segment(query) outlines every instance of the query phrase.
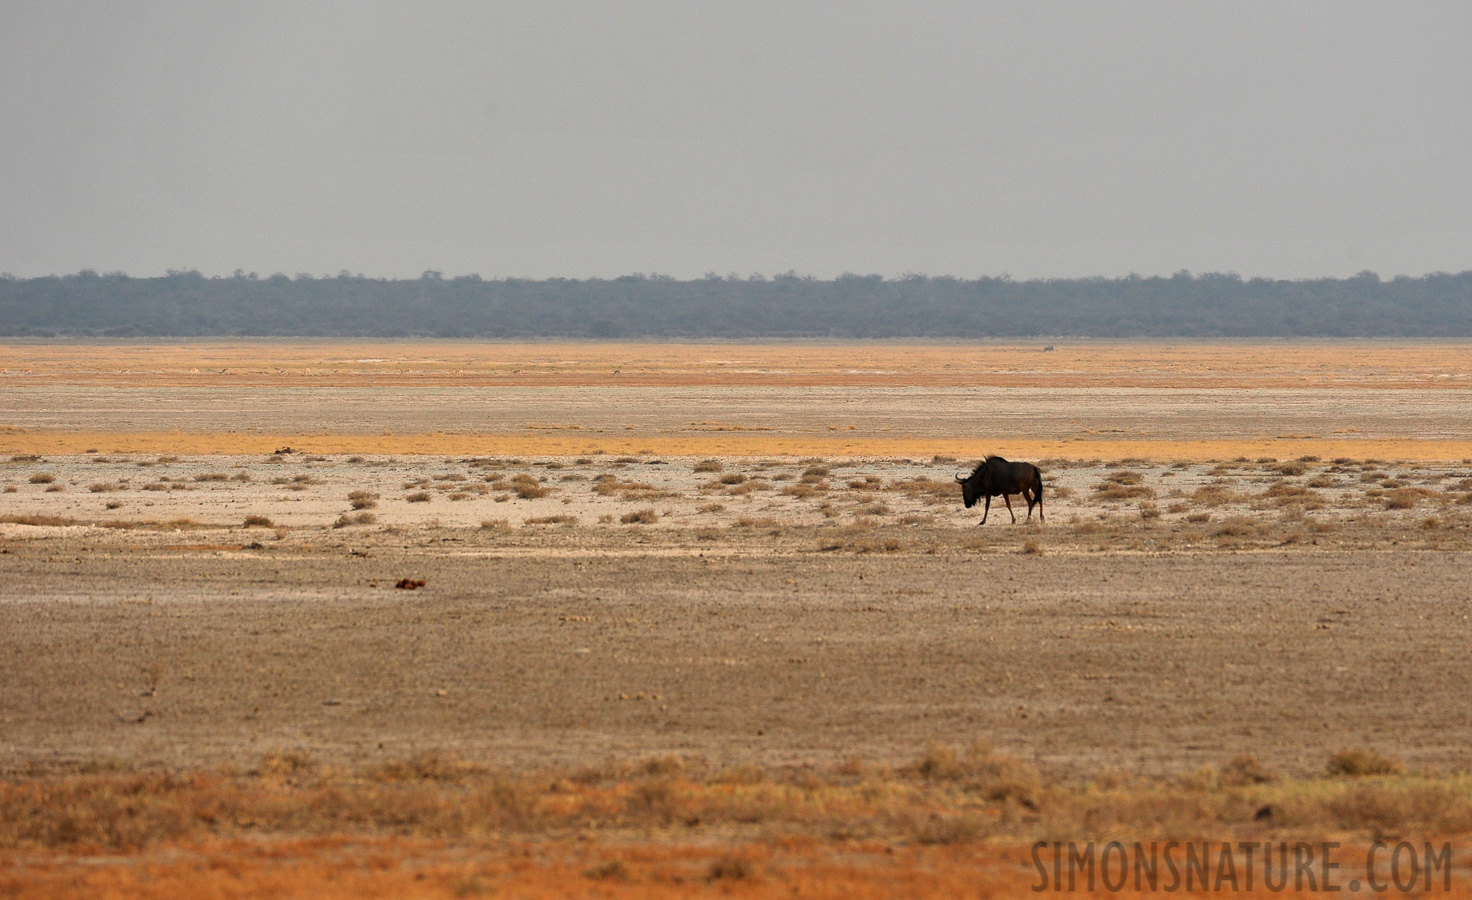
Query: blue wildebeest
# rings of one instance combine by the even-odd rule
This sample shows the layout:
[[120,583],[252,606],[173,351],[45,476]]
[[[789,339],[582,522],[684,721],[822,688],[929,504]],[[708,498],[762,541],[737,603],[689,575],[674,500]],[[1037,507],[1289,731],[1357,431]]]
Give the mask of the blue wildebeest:
[[1042,480],[1039,468],[1031,463],[1010,462],[1000,456],[989,456],[973,470],[969,477],[956,476],[956,480],[961,484],[965,508],[971,508],[978,499],[985,498],[986,503],[983,518],[979,524],[985,524],[988,515],[991,497],[1002,495],[1014,524],[1016,520],[1010,504],[1010,494],[1021,494],[1028,504],[1028,518],[1029,522],[1034,505],[1038,508],[1040,522],[1044,520],[1042,502]]

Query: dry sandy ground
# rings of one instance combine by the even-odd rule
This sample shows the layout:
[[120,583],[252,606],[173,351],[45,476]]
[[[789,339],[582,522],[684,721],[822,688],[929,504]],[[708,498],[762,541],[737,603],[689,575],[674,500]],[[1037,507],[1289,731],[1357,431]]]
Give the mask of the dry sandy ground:
[[[999,503],[982,529],[950,480],[959,463],[941,460],[812,459],[323,457],[296,453],[258,457],[133,458],[90,454],[0,463],[0,659],[0,757],[7,768],[111,758],[173,766],[244,764],[279,751],[356,765],[435,748],[514,768],[682,753],[724,764],[831,764],[858,753],[871,760],[907,761],[929,742],[985,738],[1051,772],[1087,776],[1108,769],[1159,775],[1250,752],[1286,772],[1314,772],[1332,750],[1370,745],[1415,764],[1453,770],[1471,763],[1472,473],[1459,464],[1263,461],[1166,465],[1049,461],[1048,525],[1013,525]],[[418,591],[395,588],[401,578],[426,580]]]
[[[206,764],[295,748],[342,761],[442,746],[506,764],[678,752],[770,762],[909,757],[930,740],[981,737],[1060,772],[1177,770],[1247,749],[1290,771],[1316,770],[1328,750],[1372,744],[1428,766],[1463,767],[1472,713],[1466,652],[1472,481],[1472,345],[1371,343],[865,345],[678,345],[207,341],[182,344],[16,343],[0,347],[0,598],[0,765],[10,768],[112,755],[143,763]],[[1001,507],[982,530],[950,478],[986,450],[1044,461],[1049,523],[1014,527]],[[395,590],[399,578],[426,579],[423,590]]]

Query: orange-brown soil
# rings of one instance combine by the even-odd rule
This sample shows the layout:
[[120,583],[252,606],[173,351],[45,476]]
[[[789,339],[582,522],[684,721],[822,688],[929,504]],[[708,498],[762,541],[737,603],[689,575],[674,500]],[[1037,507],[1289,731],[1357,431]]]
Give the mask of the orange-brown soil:
[[125,897],[143,900],[190,900],[201,897],[245,897],[408,900],[486,896],[533,898],[595,897],[606,898],[768,897],[849,898],[1026,896],[1037,877],[1024,848],[967,848],[836,846],[807,841],[722,847],[635,843],[613,849],[583,842],[545,844],[500,841],[484,845],[459,841],[318,839],[282,841],[225,841],[167,847],[137,856],[102,858],[57,854],[0,855],[0,895],[18,900]]
[[[1092,889],[1080,866],[1073,890],[1056,891],[1038,875],[1029,846],[985,845],[942,847],[826,843],[801,840],[724,846],[632,843],[614,849],[585,842],[549,843],[319,839],[313,840],[203,842],[122,858],[35,854],[19,859],[0,857],[0,895],[25,900],[126,897],[141,900],[190,900],[201,897],[312,898],[316,900],[434,900],[483,896],[528,898],[813,898],[817,900],[877,900],[881,898],[995,898],[1039,896],[1037,889],[1074,896],[1162,893],[1135,890],[1132,872],[1123,891],[1107,891],[1097,868]],[[1291,842],[1285,890],[1265,886],[1259,869],[1249,891],[1240,849],[1232,873],[1208,872],[1205,879],[1192,871],[1192,889],[1185,888],[1184,850],[1177,850],[1180,868],[1174,893],[1190,896],[1307,897],[1322,893],[1321,868],[1309,867],[1313,880],[1295,873]],[[1354,865],[1369,853],[1366,845],[1337,846],[1331,857],[1340,868],[1330,875],[1336,891],[1347,891]],[[1439,874],[1428,892],[1419,878],[1414,893],[1455,899],[1469,896],[1467,870],[1456,867],[1449,891]],[[1389,870],[1375,875],[1380,884],[1393,885]],[[1156,884],[1172,884],[1163,864]]]

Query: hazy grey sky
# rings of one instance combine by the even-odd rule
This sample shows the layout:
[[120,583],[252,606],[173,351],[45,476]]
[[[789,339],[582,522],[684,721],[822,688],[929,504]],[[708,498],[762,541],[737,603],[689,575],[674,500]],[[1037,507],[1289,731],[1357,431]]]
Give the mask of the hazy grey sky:
[[1472,3],[1458,2],[684,3],[73,2],[0,0],[0,270],[24,276],[92,268],[150,275],[170,268],[416,276],[425,268],[495,277],[777,272],[1061,276],[1215,270],[1283,277],[1466,270],[1472,258]]

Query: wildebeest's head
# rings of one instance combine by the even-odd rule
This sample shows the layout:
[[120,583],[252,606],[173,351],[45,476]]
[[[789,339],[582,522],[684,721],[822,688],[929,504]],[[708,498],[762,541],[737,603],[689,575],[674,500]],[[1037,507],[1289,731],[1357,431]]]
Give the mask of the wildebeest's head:
[[956,479],[962,488],[963,501],[966,508],[971,508],[979,497],[979,485],[975,473],[968,479],[957,474]]
[[989,455],[975,467],[969,476],[964,477],[960,475],[955,476],[957,482],[961,484],[965,507],[970,508],[979,500],[987,496],[994,496],[1000,492],[995,489],[998,469],[1008,466],[1008,461],[1000,456]]

